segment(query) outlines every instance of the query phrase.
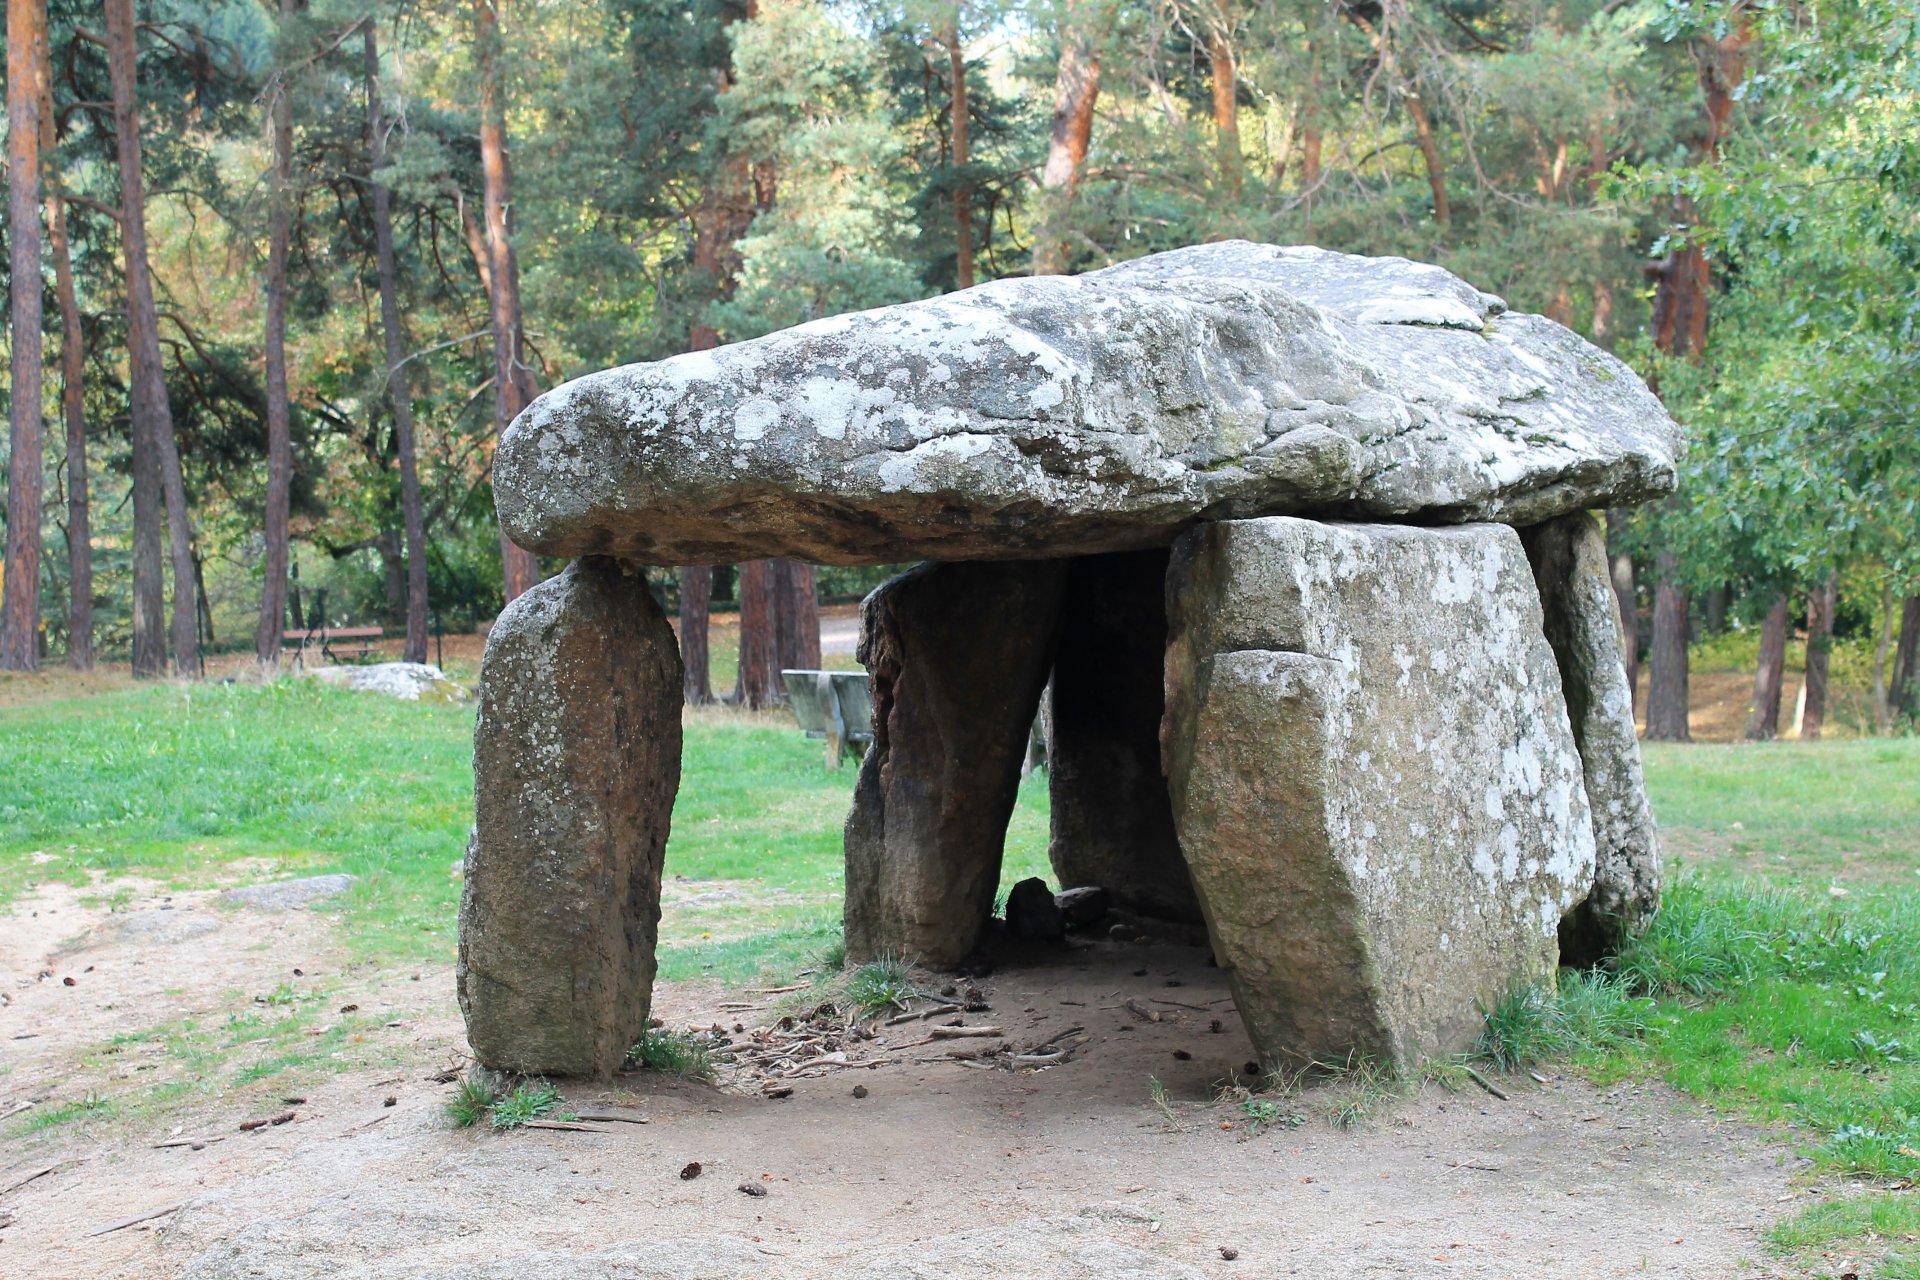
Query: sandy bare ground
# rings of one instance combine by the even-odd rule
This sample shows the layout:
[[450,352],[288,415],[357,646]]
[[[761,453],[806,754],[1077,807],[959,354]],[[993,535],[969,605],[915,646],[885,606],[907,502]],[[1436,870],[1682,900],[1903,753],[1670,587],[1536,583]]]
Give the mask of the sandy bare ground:
[[[124,881],[129,893],[113,913],[60,886],[37,890],[0,923],[0,1114],[33,1097],[43,1109],[91,1096],[123,1099],[120,1110],[20,1134],[9,1120],[0,1172],[0,1275],[43,1278],[408,1277],[1054,1277],[1399,1276],[1552,1277],[1772,1275],[1758,1233],[1811,1194],[1843,1194],[1810,1183],[1778,1139],[1714,1116],[1657,1084],[1598,1089],[1571,1074],[1514,1087],[1509,1101],[1432,1087],[1357,1132],[1338,1131],[1321,1119],[1249,1135],[1245,1115],[1211,1093],[1249,1054],[1222,981],[1198,947],[1106,943],[1000,969],[979,981],[1008,1040],[1033,1044],[1078,1025],[1093,1037],[1072,1062],[1021,1072],[960,1065],[915,1022],[864,1051],[883,1065],[796,1080],[791,1098],[770,1100],[748,1081],[719,1089],[643,1075],[568,1090],[574,1107],[619,1107],[648,1123],[600,1123],[591,1131],[456,1132],[441,1111],[454,1085],[430,1078],[464,1054],[449,968],[393,971],[349,967],[324,908],[267,913]],[[315,1024],[354,1027],[327,1062],[235,1084],[249,1057],[189,1066],[154,1039],[112,1045],[115,1035],[153,1027],[272,1015],[288,990],[326,1000]],[[655,1008],[672,1025],[767,1025],[791,996],[665,987]],[[173,1211],[102,1235],[97,1227],[169,1205]],[[131,1105],[146,1088],[189,1086],[174,1099]],[[1173,1119],[1149,1103],[1149,1076],[1165,1084]],[[289,1111],[292,1121],[242,1133],[239,1123]],[[1145,1022],[1124,1007],[1129,998],[1161,1016]]]

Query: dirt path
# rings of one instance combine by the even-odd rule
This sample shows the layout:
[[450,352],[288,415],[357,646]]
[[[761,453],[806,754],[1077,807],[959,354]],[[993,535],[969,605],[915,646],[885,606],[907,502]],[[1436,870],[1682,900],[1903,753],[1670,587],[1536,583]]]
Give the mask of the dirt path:
[[[1799,1163],[1760,1133],[1713,1117],[1659,1085],[1600,1090],[1570,1075],[1515,1090],[1510,1101],[1431,1087],[1354,1133],[1316,1119],[1249,1135],[1246,1115],[1211,1092],[1248,1054],[1219,976],[1196,947],[1104,944],[982,979],[993,1023],[1024,1044],[1082,1025],[1093,1037],[1075,1060],[1041,1071],[988,1070],[953,1063],[918,1023],[887,1030],[879,1067],[799,1080],[786,1100],[641,1075],[568,1093],[574,1106],[630,1106],[649,1120],[591,1132],[454,1132],[441,1116],[453,1085],[429,1078],[463,1048],[448,969],[384,973],[345,965],[323,909],[261,913],[135,884],[119,913],[48,887],[0,923],[0,1113],[31,1096],[47,1109],[88,1097],[118,1099],[118,1109],[8,1136],[0,1150],[0,1187],[49,1164],[54,1170],[0,1194],[0,1275],[44,1278],[413,1277],[964,1277],[1489,1276],[1767,1276],[1759,1230],[1788,1207]],[[180,1037],[127,1037],[155,1026],[227,1027],[292,989],[321,1031],[195,1060]],[[656,1004],[670,1025],[772,1021],[780,998],[667,987]],[[248,1069],[311,1038],[319,1057],[244,1084]],[[184,1204],[174,1212],[100,1236],[89,1230],[146,1210]],[[294,1120],[242,1133],[237,1123],[288,1111]],[[1149,1102],[1149,1077],[1165,1085],[1172,1119]],[[1128,998],[1162,1016],[1145,1022],[1123,1007]],[[155,1148],[175,1134],[208,1144]]]

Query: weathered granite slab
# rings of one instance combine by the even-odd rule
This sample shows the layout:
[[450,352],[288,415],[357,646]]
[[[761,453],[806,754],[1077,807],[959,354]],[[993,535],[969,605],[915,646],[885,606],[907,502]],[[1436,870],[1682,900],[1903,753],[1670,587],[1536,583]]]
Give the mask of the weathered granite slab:
[[558,556],[600,553],[651,563],[734,562],[780,554],[829,564],[1052,557],[1165,545],[1197,519],[1281,514],[1534,522],[1585,507],[1642,501],[1671,490],[1678,428],[1627,366],[1545,318],[1518,314],[1435,266],[1233,241],[1166,253],[1079,277],[1004,279],[941,298],[823,320],[733,346],[591,374],[540,396],[501,437],[493,477],[501,523],[520,545]]
[[1513,529],[1485,524],[1433,529],[1269,519],[1208,524],[1177,542],[1169,574],[1166,751],[1175,821],[1213,941],[1255,1045],[1269,1066],[1342,1061],[1353,1054],[1402,1067],[1468,1047],[1482,1025],[1481,1012],[1513,987],[1554,981],[1559,921],[1593,883],[1594,839],[1581,768],[1528,561]]

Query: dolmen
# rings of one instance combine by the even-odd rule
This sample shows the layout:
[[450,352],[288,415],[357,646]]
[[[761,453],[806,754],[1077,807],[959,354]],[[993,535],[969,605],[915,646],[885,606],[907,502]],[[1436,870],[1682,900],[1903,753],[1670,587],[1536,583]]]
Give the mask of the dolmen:
[[845,827],[847,954],[953,967],[977,949],[993,911],[1005,833],[1038,700],[1051,697],[1051,859],[1062,888],[1098,884],[1129,911],[1203,923],[1255,1046],[1269,1068],[1365,1058],[1396,1069],[1469,1046],[1494,1001],[1615,949],[1657,907],[1661,856],[1643,785],[1601,526],[1592,513],[1670,492],[1679,430],[1632,370],[1549,319],[1516,312],[1440,268],[1402,260],[1236,242],[1172,251],[1080,276],[1006,279],[927,301],[820,320],[750,342],[584,376],[538,398],[500,438],[493,477],[499,518],[515,543],[571,563],[512,603],[492,629],[482,670],[475,758],[477,823],[464,874],[458,983],[470,1041],[481,1062],[506,1071],[607,1076],[649,1023],[662,861],[680,769],[682,672],[673,632],[647,587],[643,568],[785,556],[832,564],[919,563],[864,601],[859,655],[871,678],[874,725]]

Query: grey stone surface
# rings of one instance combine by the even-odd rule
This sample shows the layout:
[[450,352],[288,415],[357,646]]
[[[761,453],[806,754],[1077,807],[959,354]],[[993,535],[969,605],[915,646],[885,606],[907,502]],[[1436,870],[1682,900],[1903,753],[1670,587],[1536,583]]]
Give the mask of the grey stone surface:
[[460,915],[458,994],[474,1054],[488,1067],[526,1074],[609,1076],[647,1025],[655,963],[661,867],[680,770],[682,674],[674,635],[641,576],[607,559],[587,558],[522,595],[503,612],[487,639],[475,740],[476,830],[467,855]]
[[1159,734],[1164,707],[1166,551],[1151,549],[1080,558],[1068,567],[1061,636],[1051,687],[1048,753],[1050,814],[1049,860],[1062,887],[1097,885],[1107,889],[1117,905],[1150,915],[1192,921],[1201,915],[1179,845],[1162,770]]
[[1178,250],[1082,276],[1005,279],[937,299],[822,320],[746,343],[588,375],[544,394],[503,435],[493,469],[498,514],[517,543],[550,555],[612,554],[648,563],[721,563],[782,554],[830,564],[1037,557],[1163,546],[1195,519],[1285,513],[1530,523],[1580,508],[1645,500],[1671,489],[1678,428],[1628,367],[1549,320],[1515,313],[1435,266],[1235,241]]
[[872,681],[875,741],[864,757],[845,831],[846,866],[845,939],[849,957],[857,961],[890,954],[936,967],[956,965],[973,951],[993,910],[1009,817],[1017,796],[1022,755],[1058,637],[1063,563],[1059,562],[925,564],[877,588],[863,604],[860,658]]
[[1624,940],[1640,930],[1658,907],[1662,877],[1660,840],[1645,790],[1630,692],[1623,664],[1619,613],[1610,578],[1604,535],[1595,517],[1583,511],[1522,531],[1542,601],[1545,631],[1558,664],[1574,737],[1580,752],[1595,836],[1596,868],[1591,892],[1561,923],[1562,962],[1587,965],[1617,951]]
[[1560,918],[1590,887],[1595,849],[1581,769],[1531,573],[1517,533],[1498,524],[1431,529],[1268,519],[1203,525],[1177,543],[1170,572],[1167,743],[1173,809],[1216,952],[1255,1045],[1270,1066],[1361,1055],[1403,1066],[1469,1046],[1481,1023],[1474,1002],[1490,1004],[1515,985],[1553,981]]
[[302,908],[346,892],[356,881],[356,877],[350,874],[336,873],[231,888],[222,892],[217,899],[220,903],[266,911],[284,911]]
[[459,702],[468,700],[472,695],[437,667],[427,664],[403,662],[391,662],[365,665],[321,666],[308,669],[307,675],[321,681],[359,691],[376,693],[406,701],[432,701]]

